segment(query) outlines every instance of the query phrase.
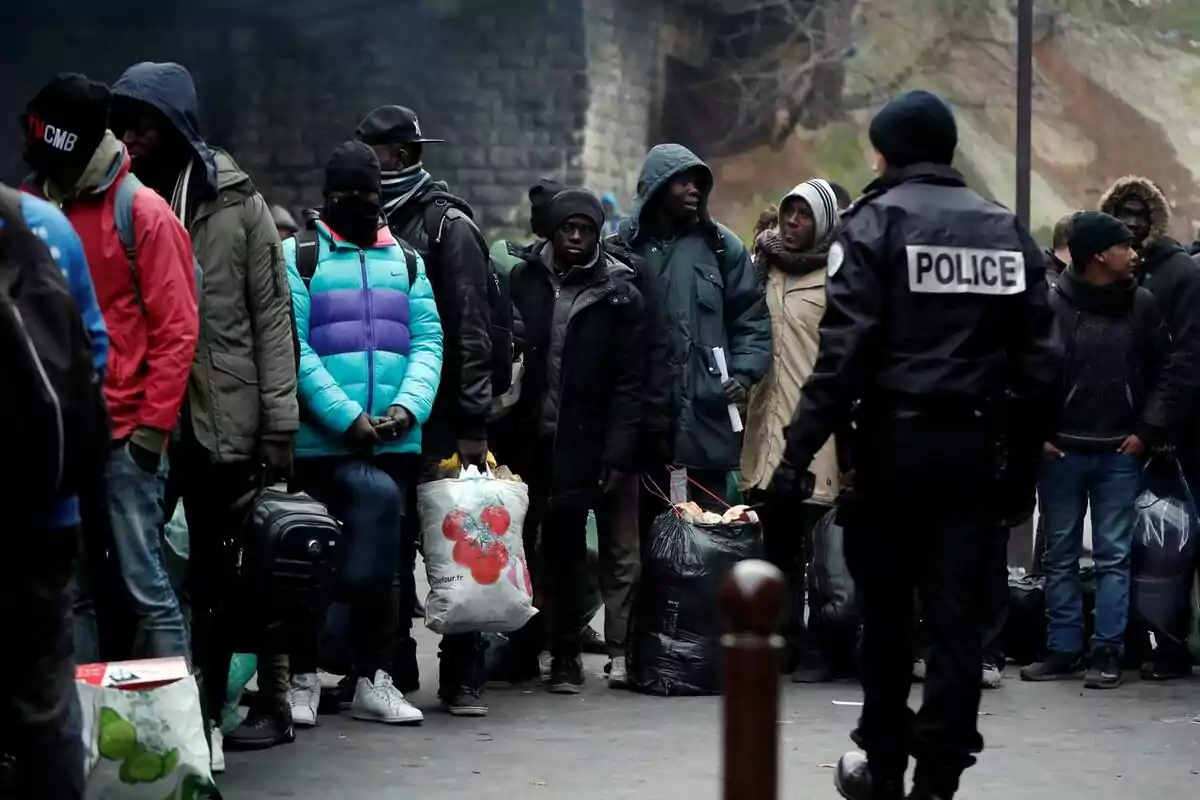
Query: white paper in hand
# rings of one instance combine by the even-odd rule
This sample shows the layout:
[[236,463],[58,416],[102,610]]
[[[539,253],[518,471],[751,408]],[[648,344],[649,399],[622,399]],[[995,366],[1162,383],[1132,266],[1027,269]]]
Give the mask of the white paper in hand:
[[[717,347],[713,347],[713,353],[722,383],[727,382],[730,377],[723,348]],[[736,405],[730,402],[727,407],[731,425],[734,432],[742,432],[744,426]]]

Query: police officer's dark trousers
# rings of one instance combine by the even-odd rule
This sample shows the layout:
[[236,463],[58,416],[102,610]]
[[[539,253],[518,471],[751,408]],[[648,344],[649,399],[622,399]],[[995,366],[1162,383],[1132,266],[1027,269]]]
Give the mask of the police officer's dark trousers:
[[[914,787],[947,798],[957,790],[960,773],[972,764],[983,743],[977,730],[982,654],[981,630],[989,537],[995,535],[984,514],[993,464],[986,426],[971,415],[949,423],[939,416],[888,412],[860,424],[855,450],[856,494],[843,508],[848,564],[862,597],[864,624],[861,658],[864,707],[854,739],[867,753],[875,784],[902,779],[910,754],[918,761]],[[908,706],[914,650],[914,594],[920,599],[930,642],[923,706],[914,716]]]

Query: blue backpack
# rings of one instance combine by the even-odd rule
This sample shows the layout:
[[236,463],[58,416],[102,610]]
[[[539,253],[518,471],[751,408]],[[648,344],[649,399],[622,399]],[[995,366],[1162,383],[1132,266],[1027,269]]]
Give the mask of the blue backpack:
[[[114,206],[115,225],[119,239],[125,251],[130,267],[134,294],[143,316],[147,315],[147,309],[140,286],[136,258],[136,238],[133,221],[133,203],[136,192],[145,185],[131,172],[127,172],[117,188]],[[193,253],[197,304],[201,296],[202,270]]]

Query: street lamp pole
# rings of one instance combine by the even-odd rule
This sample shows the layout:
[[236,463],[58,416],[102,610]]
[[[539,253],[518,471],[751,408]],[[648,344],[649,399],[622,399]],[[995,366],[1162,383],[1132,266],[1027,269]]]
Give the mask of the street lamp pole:
[[1016,213],[1027,229],[1030,223],[1032,146],[1031,141],[1033,60],[1033,0],[1017,0],[1018,29],[1017,54],[1017,98]]

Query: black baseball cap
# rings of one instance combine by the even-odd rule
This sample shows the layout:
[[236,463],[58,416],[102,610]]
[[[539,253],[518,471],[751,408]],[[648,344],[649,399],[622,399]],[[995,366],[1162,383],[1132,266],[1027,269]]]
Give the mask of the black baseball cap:
[[359,124],[355,133],[355,138],[369,145],[382,144],[410,144],[443,143],[444,139],[428,138],[423,136],[417,115],[411,109],[396,105],[385,105],[372,110]]

